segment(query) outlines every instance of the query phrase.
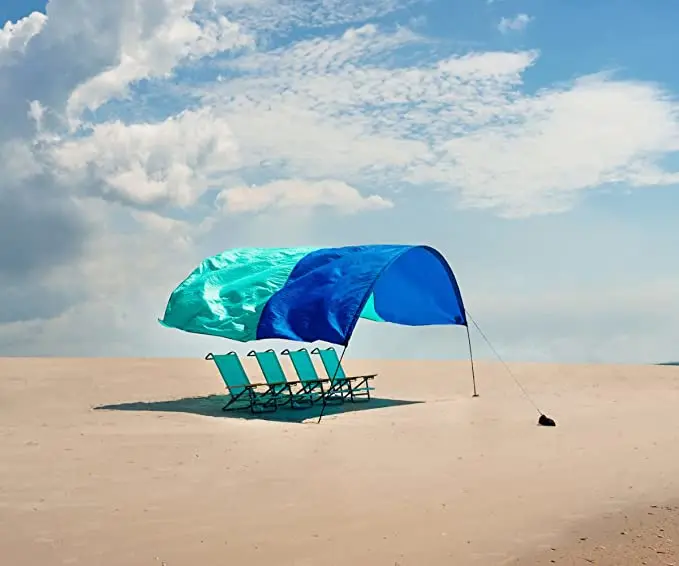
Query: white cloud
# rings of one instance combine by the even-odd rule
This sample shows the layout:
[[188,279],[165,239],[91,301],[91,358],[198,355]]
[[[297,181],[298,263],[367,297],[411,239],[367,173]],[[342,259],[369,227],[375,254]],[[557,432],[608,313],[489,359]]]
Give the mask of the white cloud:
[[[389,191],[406,183],[453,188],[466,206],[492,208],[505,215],[522,215],[570,208],[582,190],[606,183],[630,183],[642,186],[674,182],[675,175],[662,169],[658,159],[677,148],[677,108],[656,85],[615,80],[605,76],[577,80],[570,86],[542,90],[533,96],[521,93],[522,72],[539,62],[537,51],[469,53],[463,56],[445,55],[408,66],[398,65],[400,49],[427,44],[428,40],[402,28],[388,33],[371,23],[339,34],[301,41],[269,51],[241,55],[222,63],[227,78],[203,90],[203,108],[151,123],[113,121],[82,126],[74,135],[53,136],[46,152],[62,181],[138,206],[161,205],[190,206],[211,186],[242,190],[237,173],[264,174],[264,178],[333,179],[351,186],[380,186]],[[128,0],[113,65],[72,86],[65,109],[75,116],[85,107],[94,108],[141,78],[167,75],[178,63],[251,43],[252,37],[239,31],[238,24],[202,8],[193,0],[168,0],[152,5],[145,0]],[[42,133],[44,121],[60,110],[35,100],[31,119]],[[264,0],[259,3],[225,3],[233,14],[242,9],[272,10],[274,5]],[[4,34],[37,28],[24,24],[5,28]],[[66,4],[64,0],[53,9],[58,17]],[[387,2],[380,9],[394,9],[396,4]],[[39,24],[49,35],[48,22]]]
[[[0,302],[0,322],[12,322],[10,334],[24,321],[65,316],[85,306],[92,297],[104,297],[102,303],[123,303],[136,295],[160,299],[159,289],[167,290],[168,271],[149,266],[178,264],[170,279],[184,270],[178,247],[193,249],[189,238],[169,238],[167,231],[169,220],[146,215],[136,219],[127,208],[114,205],[113,200],[135,207],[168,204],[182,207],[192,202],[212,183],[212,178],[238,161],[237,147],[225,123],[207,109],[183,112],[169,119],[150,123],[116,120],[84,126],[70,133],[64,126],[68,102],[81,86],[121,65],[121,54],[133,54],[149,77],[159,69],[148,67],[159,63],[164,74],[175,64],[190,62],[233,45],[233,25],[185,0],[128,0],[105,4],[64,0],[54,0],[47,5],[47,15],[34,14],[16,24],[6,23],[0,32],[0,179],[0,240],[13,245],[0,247],[0,283],[6,300]],[[121,82],[114,82],[115,89],[100,88],[98,102],[116,94]],[[1,348],[10,353],[14,342],[10,337]],[[184,227],[186,233],[201,235],[194,227]],[[89,325],[86,317],[70,324]],[[144,74],[126,75],[135,82]],[[156,224],[155,232],[146,224]]]
[[271,162],[281,163],[295,176],[340,176],[349,183],[360,179],[383,184],[400,180],[407,169],[416,163],[433,161],[441,143],[449,133],[477,127],[498,118],[512,86],[520,82],[520,72],[534,61],[536,53],[482,53],[442,59],[419,67],[393,67],[377,63],[388,59],[392,51],[418,40],[412,33],[400,31],[390,34],[382,34],[373,26],[366,26],[334,39],[319,39],[301,42],[287,49],[240,59],[232,66],[246,75],[222,82],[205,96],[205,101],[222,106],[250,166]]
[[529,24],[533,21],[532,17],[524,13],[521,13],[512,18],[503,17],[498,25],[498,30],[503,34],[511,32],[520,32],[526,29]]
[[278,32],[293,28],[324,28],[367,21],[387,14],[401,11],[418,4],[424,4],[427,0],[372,0],[368,3],[364,0],[212,0],[214,5],[226,11],[229,16],[242,23],[248,29],[262,31],[274,30]]
[[239,74],[213,88],[204,100],[221,106],[242,146],[247,166],[279,167],[295,177],[325,176],[356,184],[366,182],[392,188],[404,180],[416,186],[434,186],[455,190],[464,206],[494,209],[503,216],[522,216],[571,209],[583,190],[614,183],[648,186],[675,183],[677,176],[660,165],[663,157],[679,149],[679,107],[657,85],[615,79],[605,75],[583,77],[566,86],[547,88],[529,96],[521,91],[523,71],[539,62],[537,52],[484,52],[445,57],[414,67],[397,66],[389,54],[418,40],[411,32],[382,33],[372,25],[350,34],[301,42],[286,48],[242,58],[231,65]]
[[35,36],[40,33],[47,19],[44,14],[38,12],[34,12],[15,23],[10,21],[5,22],[4,26],[0,30],[0,66],[10,61],[11,54],[23,53],[31,39]]
[[238,149],[227,121],[208,107],[198,111],[188,111],[159,123],[126,125],[118,121],[94,125],[90,134],[57,144],[53,147],[51,155],[64,184],[92,186],[102,194],[133,205],[153,205],[169,203],[181,207],[188,207],[224,173],[235,168],[239,162]]
[[[162,355],[176,335],[159,332],[155,320],[170,290],[201,258],[234,245],[338,244],[371,240],[425,240],[446,245],[453,240],[450,226],[470,217],[443,207],[448,197],[430,194],[434,188],[452,192],[462,206],[486,209],[505,216],[525,216],[570,209],[586,191],[617,183],[634,188],[679,182],[666,157],[679,150],[679,105],[659,85],[598,74],[528,92],[522,84],[526,70],[543,64],[537,51],[473,51],[460,55],[442,43],[401,27],[384,28],[374,19],[415,3],[401,0],[125,0],[105,3],[51,0],[46,16],[37,14],[0,30],[0,239],[15,242],[0,249],[1,321],[0,350],[39,353],[135,353],[142,343]],[[531,282],[530,301],[515,300],[494,283],[488,294],[506,309],[488,307],[486,318],[502,318],[499,331],[510,348],[542,347],[560,357],[576,358],[583,341],[576,330],[594,319],[600,323],[589,344],[604,336],[612,315],[634,301],[635,307],[622,328],[642,319],[645,291],[613,296],[604,308],[569,318],[580,301],[576,292],[561,304]],[[515,262],[521,251],[492,254],[483,238],[471,235],[479,263]],[[657,308],[652,315],[665,336],[673,336],[669,311]],[[480,269],[465,287],[477,290],[479,282],[508,279]],[[532,329],[525,341],[511,339],[517,317]],[[627,330],[611,339],[607,353],[629,340]],[[674,305],[673,284],[671,273],[662,295]],[[488,239],[509,223],[489,223]],[[327,221],[334,212],[346,213],[342,223]],[[348,215],[383,208],[382,215]],[[550,311],[558,321],[551,325],[541,312]],[[178,347],[190,339],[179,334]],[[520,276],[533,269],[526,262]],[[294,215],[301,208],[314,214]]]
[[8,142],[0,146],[0,160],[2,163],[0,170],[6,179],[10,179],[15,183],[21,183],[31,179],[40,174],[43,170],[43,164],[37,159],[32,147],[28,144],[24,142]]
[[520,216],[543,212],[552,212],[570,208],[580,191],[614,183],[629,183],[643,185],[668,185],[679,181],[679,174],[664,171],[652,162],[666,153],[679,150],[679,124],[676,119],[677,108],[651,85],[606,80],[603,76],[575,82],[572,88],[544,92],[534,97],[517,100],[511,107],[504,124],[452,139],[443,145],[445,153],[438,167],[422,167],[414,172],[415,179],[421,182],[428,180],[451,184],[460,188],[463,205],[479,207],[501,207],[507,215]]
[[355,188],[341,181],[331,180],[310,181],[298,179],[286,179],[272,182],[262,186],[242,187],[236,187],[222,191],[218,196],[217,200],[226,212],[235,213],[247,212],[252,213],[274,208],[290,208],[296,210],[327,206],[335,208],[347,213],[355,213],[361,211],[391,208],[394,203],[378,195],[372,195],[365,197]]
[[367,24],[356,28],[350,28],[338,37],[334,38],[323,37],[300,41],[282,48],[248,54],[228,63],[227,68],[249,71],[256,76],[270,77],[282,73],[313,73],[322,75],[335,73],[349,67],[354,68],[359,63],[364,63],[371,58],[383,56],[393,49],[427,41],[423,38],[403,27],[391,33],[385,33],[372,24]]
[[[113,97],[123,95],[130,84],[148,78],[168,76],[178,64],[236,48],[249,47],[254,44],[253,37],[242,32],[239,25],[220,15],[197,22],[196,0],[167,0],[160,2],[139,0],[128,3],[129,13],[122,30],[122,40],[116,66],[103,71],[77,87],[70,96],[67,107],[68,116],[75,121],[84,109],[95,110]],[[152,34],[149,25],[153,21]]]
[[[55,147],[52,154],[60,170],[72,173],[71,180],[97,185],[103,193],[139,206],[168,203],[186,208],[211,186],[243,190],[235,173],[264,174],[264,178],[335,179],[351,186],[380,186],[389,192],[405,182],[415,185],[433,185],[455,190],[463,205],[495,209],[502,215],[516,216],[570,209],[582,190],[608,183],[630,183],[642,186],[671,183],[677,177],[661,168],[657,159],[676,149],[677,129],[676,107],[655,85],[616,80],[605,76],[578,79],[571,85],[527,95],[521,92],[522,73],[539,62],[537,51],[484,52],[429,58],[424,65],[398,66],[398,50],[429,42],[405,28],[386,33],[371,23],[332,37],[312,38],[269,51],[245,54],[221,63],[226,78],[203,89],[204,110],[153,124],[100,123]],[[195,3],[187,0],[174,6],[172,22],[185,22]],[[192,138],[185,125],[195,115],[207,116],[191,132],[200,138]],[[190,149],[181,143],[190,138]]]

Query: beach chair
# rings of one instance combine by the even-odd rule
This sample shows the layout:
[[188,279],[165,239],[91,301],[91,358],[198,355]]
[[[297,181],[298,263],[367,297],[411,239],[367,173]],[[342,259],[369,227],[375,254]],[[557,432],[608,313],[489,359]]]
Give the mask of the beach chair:
[[246,355],[255,357],[263,374],[265,381],[269,385],[271,393],[276,400],[277,406],[283,406],[289,403],[293,408],[298,404],[293,386],[297,385],[297,382],[292,382],[288,381],[284,371],[276,354],[272,348],[264,351],[251,351]]
[[330,386],[330,379],[320,379],[310,355],[306,347],[301,349],[292,351],[288,349],[282,350],[281,355],[289,356],[296,373],[299,380],[300,386],[299,396],[305,398],[307,403],[312,404],[324,398],[325,394],[324,385]]
[[370,392],[375,389],[369,385],[369,381],[375,378],[377,374],[364,375],[358,376],[347,376],[342,367],[340,361],[334,348],[330,347],[325,349],[315,348],[310,353],[319,355],[328,376],[332,382],[332,385],[326,393],[326,397],[336,395],[340,395],[343,399],[349,397],[352,402],[370,400]]
[[[236,352],[228,352],[230,353],[217,355],[210,353],[206,354],[205,359],[214,361],[230,395],[229,401],[222,409],[223,411],[243,409],[249,409],[252,413],[273,411],[277,409],[276,399],[269,390],[269,384],[251,383]],[[262,387],[266,389],[262,392],[257,391]]]

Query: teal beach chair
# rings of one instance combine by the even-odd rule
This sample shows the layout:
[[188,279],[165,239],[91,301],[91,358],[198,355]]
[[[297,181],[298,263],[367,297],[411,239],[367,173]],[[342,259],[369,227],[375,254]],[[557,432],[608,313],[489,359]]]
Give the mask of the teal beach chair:
[[369,381],[375,378],[377,374],[354,376],[347,376],[343,368],[334,348],[330,347],[325,349],[314,348],[310,353],[319,355],[328,376],[332,382],[330,389],[326,392],[326,396],[339,395],[343,398],[349,397],[352,402],[359,401],[370,401],[370,392],[375,389],[369,385]]
[[268,391],[260,393],[256,390],[264,386],[268,388],[268,384],[251,383],[236,352],[230,352],[226,354],[216,355],[209,352],[204,359],[214,361],[228,391],[230,395],[229,401],[222,409],[223,411],[243,409],[249,409],[252,413],[276,410],[276,400]]
[[265,380],[269,386],[271,395],[276,399],[277,406],[283,406],[289,403],[292,407],[295,405],[295,393],[292,386],[298,383],[288,381],[284,371],[276,354],[272,348],[267,350],[259,352],[254,350],[249,352],[247,355],[256,358]]
[[288,349],[283,350],[280,354],[289,356],[300,383],[300,389],[299,396],[305,398],[307,403],[312,404],[324,398],[325,394],[324,385],[330,385],[330,379],[321,379],[318,374],[308,351],[305,347],[300,349],[292,351]]

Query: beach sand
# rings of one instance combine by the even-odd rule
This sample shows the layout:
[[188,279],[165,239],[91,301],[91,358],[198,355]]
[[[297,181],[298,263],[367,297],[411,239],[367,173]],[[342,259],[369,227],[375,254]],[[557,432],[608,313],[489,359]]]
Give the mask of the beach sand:
[[480,363],[477,369],[480,397],[473,400],[467,362],[374,361],[347,363],[350,370],[377,372],[375,401],[338,414],[332,409],[320,425],[296,421],[314,414],[285,411],[264,420],[222,415],[220,399],[207,396],[224,391],[213,364],[202,360],[106,359],[0,359],[0,564],[10,566],[78,564],[103,565],[379,565],[678,564],[679,486],[679,367],[512,364],[513,369],[541,408],[558,422],[556,428],[537,427],[537,413],[499,364]]
[[679,545],[674,541],[679,541],[679,505],[644,505],[621,512],[612,513],[583,522],[572,529],[547,549],[527,555],[518,560],[509,562],[513,566],[527,566],[589,564],[604,566],[629,565],[666,565],[671,566],[679,564]]

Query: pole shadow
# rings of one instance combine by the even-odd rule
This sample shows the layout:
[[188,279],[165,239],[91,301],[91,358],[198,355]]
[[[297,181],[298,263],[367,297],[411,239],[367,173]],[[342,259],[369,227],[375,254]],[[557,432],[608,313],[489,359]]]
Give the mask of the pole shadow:
[[[142,401],[96,406],[94,410],[139,412],[139,411],[184,413],[217,418],[232,418],[248,420],[260,420],[290,423],[302,423],[307,420],[319,417],[322,409],[322,403],[306,408],[293,409],[289,407],[281,407],[276,412],[253,414],[248,410],[221,411],[229,396],[217,395],[209,396],[184,398],[169,400],[146,402]],[[372,397],[369,401],[355,403],[349,402],[339,405],[327,404],[323,417],[347,413],[383,409],[424,403],[424,401],[418,401]]]

